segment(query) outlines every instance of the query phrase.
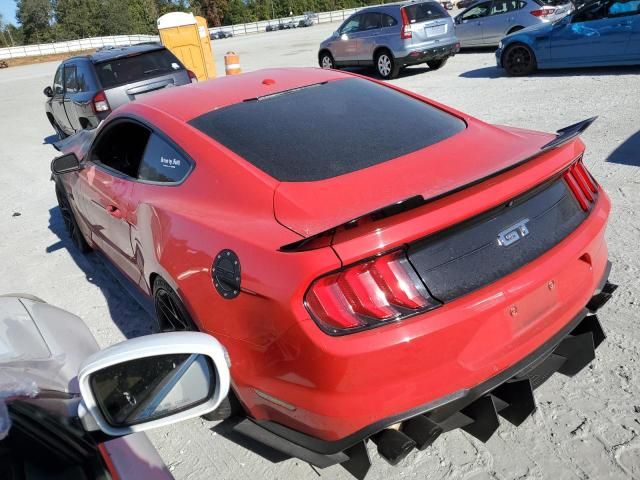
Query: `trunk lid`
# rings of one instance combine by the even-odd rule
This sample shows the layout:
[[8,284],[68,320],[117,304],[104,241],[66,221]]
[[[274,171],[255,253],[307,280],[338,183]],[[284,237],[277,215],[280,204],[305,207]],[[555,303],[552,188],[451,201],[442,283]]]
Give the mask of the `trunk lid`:
[[411,40],[411,44],[421,44],[435,41],[450,35],[453,30],[453,23],[451,18],[446,11],[440,4],[433,2],[425,2],[405,6],[403,9],[409,26],[412,33]]
[[420,150],[374,166],[321,181],[311,182],[282,182],[277,187],[274,196],[274,215],[281,224],[305,237],[318,234],[372,212],[416,196],[421,196],[426,200],[436,198],[476,183],[480,180],[507,169],[538,153],[543,145],[556,136],[552,135],[497,127],[475,120],[470,120],[467,128],[452,137]]

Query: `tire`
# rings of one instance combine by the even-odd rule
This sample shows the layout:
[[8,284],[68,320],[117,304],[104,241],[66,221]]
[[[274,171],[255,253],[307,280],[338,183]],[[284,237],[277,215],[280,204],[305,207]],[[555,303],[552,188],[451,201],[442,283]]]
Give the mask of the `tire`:
[[375,57],[374,64],[377,73],[379,77],[385,80],[393,79],[397,77],[400,70],[400,66],[398,64],[395,60],[393,56],[388,50],[385,49],[378,52]]
[[90,245],[89,245],[79,227],[65,191],[62,186],[56,183],[55,191],[61,215],[67,231],[76,248],[82,253],[89,253],[92,249]]
[[326,69],[336,69],[335,62],[333,58],[333,57],[330,53],[325,51],[320,54],[319,60],[319,64],[321,68]]
[[447,62],[448,58],[441,58],[443,59],[431,60],[426,62],[430,69],[435,70],[437,70],[443,67]]
[[535,56],[532,50],[528,46],[519,43],[508,46],[502,57],[502,64],[509,76],[525,76],[534,72],[537,67]]

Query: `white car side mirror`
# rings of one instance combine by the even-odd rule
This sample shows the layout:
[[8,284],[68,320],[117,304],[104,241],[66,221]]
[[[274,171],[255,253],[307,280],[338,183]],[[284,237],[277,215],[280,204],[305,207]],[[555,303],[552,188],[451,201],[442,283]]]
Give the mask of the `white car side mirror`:
[[347,34],[343,34],[340,36],[341,40],[345,41],[349,39],[348,35]]
[[151,335],[125,341],[94,354],[83,363],[78,376],[79,385],[82,398],[78,413],[87,431],[98,429],[111,436],[120,436],[174,423],[205,414],[215,409],[228,394],[229,386],[229,367],[225,349],[216,339],[207,334],[194,332],[177,332]]

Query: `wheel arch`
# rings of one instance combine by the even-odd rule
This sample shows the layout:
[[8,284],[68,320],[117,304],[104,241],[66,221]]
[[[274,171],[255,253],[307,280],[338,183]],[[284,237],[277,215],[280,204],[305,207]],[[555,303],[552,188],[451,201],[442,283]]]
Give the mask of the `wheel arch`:
[[375,48],[375,49],[374,48],[372,61],[375,62],[376,58],[377,58],[378,54],[384,51],[388,52],[391,56],[394,61],[395,57],[392,52],[390,48],[385,45],[380,45]]
[[515,25],[509,29],[506,35],[509,35],[516,32],[521,30],[525,28],[524,26],[519,25]]
[[527,48],[531,51],[536,66],[538,62],[537,57],[535,49],[530,44],[525,41],[518,39],[519,40],[512,41],[508,44],[504,46],[502,51],[500,60],[502,65],[504,65],[505,55],[509,49],[515,46],[523,46]]
[[320,49],[318,53],[318,61],[320,62],[322,55],[325,53],[329,54],[334,60],[335,62],[335,56],[334,58],[333,54],[329,48],[325,47],[324,47]]

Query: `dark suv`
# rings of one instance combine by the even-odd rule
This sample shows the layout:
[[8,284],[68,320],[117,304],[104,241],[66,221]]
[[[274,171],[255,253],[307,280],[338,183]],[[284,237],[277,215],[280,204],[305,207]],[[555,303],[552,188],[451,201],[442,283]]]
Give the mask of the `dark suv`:
[[58,67],[52,85],[45,88],[44,93],[48,98],[45,104],[46,115],[59,137],[63,138],[80,130],[95,127],[114,109],[141,96],[160,89],[186,84],[196,80],[194,75],[168,50],[160,44],[143,44],[133,46],[102,49],[91,55],[73,57],[66,60]]

